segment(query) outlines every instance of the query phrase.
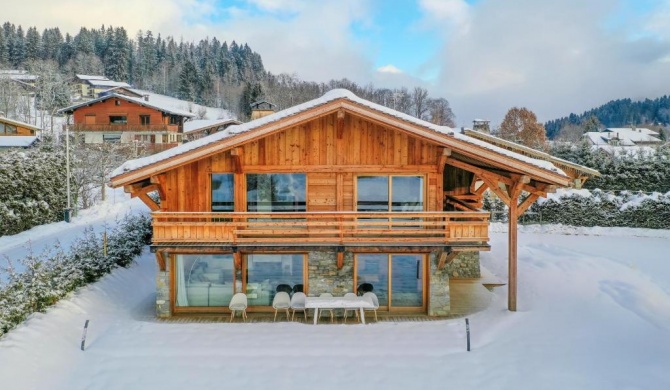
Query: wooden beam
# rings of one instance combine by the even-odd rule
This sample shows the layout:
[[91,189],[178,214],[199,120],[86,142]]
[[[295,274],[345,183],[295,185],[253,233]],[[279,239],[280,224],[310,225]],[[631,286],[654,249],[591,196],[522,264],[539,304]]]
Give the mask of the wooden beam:
[[517,222],[517,206],[518,198],[512,199],[508,209],[509,210],[508,225],[508,311],[517,311],[517,250],[517,231],[518,227]]
[[447,161],[447,158],[451,156],[452,152],[451,149],[447,148],[442,148],[441,152],[438,158],[437,169],[438,173],[442,174],[444,171],[445,166]]
[[539,195],[535,194],[531,194],[520,204],[519,205],[517,211],[517,217],[521,216],[528,209],[539,197]]
[[483,168],[472,165],[456,159],[452,157],[448,157],[446,162],[450,165],[460,168],[473,173],[478,176],[482,179],[487,178],[496,180],[505,184],[512,184],[512,179],[510,178],[485,169]]
[[235,147],[230,150],[234,167],[234,171],[239,174],[244,172],[243,161],[243,155],[244,149],[241,147]]
[[439,270],[443,269],[445,265],[451,263],[455,258],[458,254],[458,252],[452,251],[444,251],[440,253],[439,258],[437,269]]
[[529,177],[524,175],[519,177],[515,179],[513,185],[509,187],[508,186],[508,190],[509,196],[511,200],[518,199],[522,191],[524,184],[528,184],[530,182],[530,178]]
[[138,194],[138,196],[151,210],[152,211],[158,211],[161,209],[158,203],[155,202],[152,198],[147,195],[147,193],[142,193]]
[[498,183],[499,182],[494,181],[487,177],[482,177],[482,179],[487,185],[491,191],[493,191],[503,203],[509,207],[510,203],[510,199],[508,193],[507,193],[501,189]]
[[167,179],[165,174],[159,174],[161,175],[156,175],[151,177],[150,180],[151,183],[157,185],[157,190],[160,198],[162,202],[166,201],[166,191],[165,191]]
[[161,271],[165,271],[166,269],[166,265],[165,254],[161,251],[157,251],[155,254],[156,258],[159,268]]
[[337,111],[336,132],[337,139],[343,139],[344,127],[345,113],[344,109],[341,109]]
[[338,251],[337,254],[337,269],[339,270],[343,268],[344,262],[344,252],[342,251]]
[[146,194],[153,191],[157,191],[158,190],[158,186],[153,184],[151,185],[145,186],[130,193],[131,194],[131,198],[134,198],[139,196],[142,194]]
[[455,197],[456,196],[446,195],[445,197],[447,202],[453,205],[461,210],[468,211],[481,211],[473,204],[471,204]]
[[242,253],[238,251],[233,253],[233,257],[234,265],[237,270],[240,270],[242,267]]

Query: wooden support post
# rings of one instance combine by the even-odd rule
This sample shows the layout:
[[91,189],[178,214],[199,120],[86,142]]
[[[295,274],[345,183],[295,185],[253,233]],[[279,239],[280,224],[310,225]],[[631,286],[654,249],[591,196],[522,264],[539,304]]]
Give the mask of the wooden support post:
[[237,147],[230,150],[231,154],[235,171],[235,173],[239,174],[243,173],[243,150],[245,150],[241,147]]
[[510,202],[508,206],[509,211],[508,224],[508,309],[511,311],[517,311],[517,271],[518,237],[518,221],[519,213],[518,198],[524,185],[529,182],[528,176],[520,176],[509,189]]
[[343,268],[344,262],[344,252],[342,251],[338,251],[337,254],[337,269],[339,270]]
[[166,195],[165,191],[166,185],[166,176],[165,174],[161,174],[159,175],[153,176],[149,179],[151,183],[156,185],[156,189],[159,195],[161,202],[164,202],[166,199]]
[[137,196],[150,208],[151,211],[158,211],[161,209],[159,205],[152,198],[147,195],[147,193],[141,193]]
[[438,162],[437,167],[438,173],[442,174],[444,171],[445,166],[447,162],[447,160],[451,155],[452,151],[448,148],[442,148],[442,150],[438,158]]
[[233,257],[234,265],[236,269],[241,269],[242,261],[242,254],[238,251],[233,253]]

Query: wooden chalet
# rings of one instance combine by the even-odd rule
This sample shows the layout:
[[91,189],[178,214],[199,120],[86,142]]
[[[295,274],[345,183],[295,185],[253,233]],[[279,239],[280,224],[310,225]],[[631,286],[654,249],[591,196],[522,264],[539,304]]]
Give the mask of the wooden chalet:
[[[302,290],[310,296],[328,292],[338,295],[357,291],[362,284],[373,287],[383,311],[446,315],[450,313],[449,278],[479,278],[479,252],[489,250],[489,213],[480,210],[484,191],[491,188],[509,207],[509,309],[516,310],[516,219],[540,196],[574,183],[574,179],[550,162],[517,153],[445,127],[437,126],[359,98],[347,90],[332,90],[320,98],[211,135],[149,157],[129,161],[112,172],[111,183],[142,199],[153,210],[153,249],[159,265],[156,308],[159,316],[194,313],[224,313],[234,292],[246,292],[251,311],[271,310],[272,299],[278,287]],[[154,191],[160,200],[147,196]]]
[[185,120],[196,116],[188,111],[176,109],[160,103],[151,101],[149,95],[143,96],[133,96],[127,93],[118,93],[111,91],[97,98],[59,110],[60,113],[64,113],[73,118],[73,123],[68,125],[74,133],[83,135],[84,142],[88,144],[94,144],[114,142],[127,143],[135,143],[145,146],[154,151],[169,149],[182,143]]

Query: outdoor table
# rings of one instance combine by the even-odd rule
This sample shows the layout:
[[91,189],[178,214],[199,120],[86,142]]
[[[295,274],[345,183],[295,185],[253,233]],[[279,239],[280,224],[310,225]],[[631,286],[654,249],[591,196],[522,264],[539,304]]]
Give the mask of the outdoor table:
[[364,311],[365,308],[374,308],[373,304],[368,298],[358,297],[307,297],[305,303],[305,307],[315,309],[314,316],[314,324],[317,325],[319,309],[359,309],[362,323],[365,324]]

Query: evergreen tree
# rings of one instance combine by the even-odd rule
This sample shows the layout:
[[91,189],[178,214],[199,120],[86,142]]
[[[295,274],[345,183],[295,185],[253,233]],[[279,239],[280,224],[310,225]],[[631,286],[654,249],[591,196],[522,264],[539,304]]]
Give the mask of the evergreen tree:
[[123,27],[114,29],[111,35],[109,46],[104,57],[105,71],[105,75],[112,80],[121,81],[128,81],[129,50],[129,44],[126,31]]
[[27,30],[26,37],[26,61],[32,61],[36,60],[40,57],[41,49],[41,37],[39,33],[35,27],[32,27]]
[[179,97],[184,100],[193,101],[195,100],[195,90],[198,77],[196,71],[194,64],[189,60],[187,60],[184,65],[179,75]]

